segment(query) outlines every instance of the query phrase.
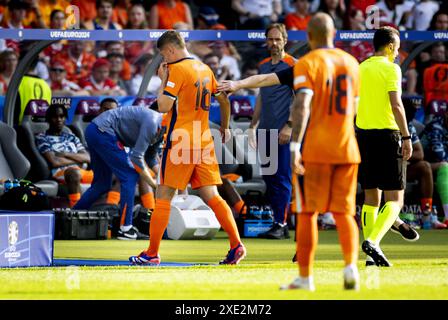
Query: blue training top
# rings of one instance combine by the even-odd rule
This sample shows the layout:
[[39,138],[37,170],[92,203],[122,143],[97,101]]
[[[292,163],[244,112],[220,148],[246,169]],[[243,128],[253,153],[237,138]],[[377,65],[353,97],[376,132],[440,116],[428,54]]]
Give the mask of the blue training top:
[[124,146],[131,148],[130,158],[133,163],[141,169],[144,169],[144,155],[148,147],[158,142],[161,126],[162,114],[142,106],[127,106],[109,110],[96,117],[92,122],[96,124],[100,130],[115,136],[122,142]]
[[[283,84],[260,88],[260,92],[262,103],[262,107],[258,129],[282,129],[288,120],[290,112],[290,107],[294,97],[294,91],[290,86]],[[290,68],[294,65],[296,60],[290,55],[286,54],[284,58],[277,64],[272,64],[272,59],[268,58],[262,61],[259,66],[259,73],[262,74],[275,73]]]

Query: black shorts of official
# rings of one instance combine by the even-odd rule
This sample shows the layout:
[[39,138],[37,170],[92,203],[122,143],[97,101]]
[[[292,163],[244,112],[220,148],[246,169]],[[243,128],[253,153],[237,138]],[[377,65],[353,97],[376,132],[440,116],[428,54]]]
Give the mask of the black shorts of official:
[[402,137],[399,131],[385,129],[377,130],[366,130],[358,129],[356,133],[361,156],[361,163],[359,167],[359,181],[363,189],[373,189],[377,188],[381,190],[403,190],[406,185],[406,170],[407,162],[403,159],[402,148]]

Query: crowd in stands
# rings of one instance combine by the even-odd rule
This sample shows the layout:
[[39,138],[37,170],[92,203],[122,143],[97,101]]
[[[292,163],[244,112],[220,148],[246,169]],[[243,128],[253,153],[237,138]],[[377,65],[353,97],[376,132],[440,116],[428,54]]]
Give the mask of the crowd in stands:
[[[271,22],[283,22],[289,30],[305,30],[312,14],[319,11],[326,12],[332,16],[338,29],[347,30],[365,30],[367,21],[372,13],[378,15],[380,25],[391,25],[403,30],[448,30],[448,6],[447,1],[425,0],[230,0],[213,2],[202,0],[181,1],[177,0],[156,0],[150,1],[133,0],[0,0],[0,28],[39,28],[62,29],[75,23],[82,29],[97,30],[140,29],[155,29],[202,30],[249,29],[264,30]],[[51,85],[54,96],[85,95],[135,95],[141,82],[144,69],[154,56],[154,43],[149,41],[97,41],[60,41],[49,46],[41,55],[37,74]],[[189,51],[196,57],[210,64],[220,79],[239,79],[244,71],[255,70],[254,63],[262,60],[264,50],[257,50],[256,43],[249,44],[220,41],[189,41]],[[431,97],[433,88],[423,85],[425,70],[446,63],[446,48],[444,55],[440,52],[443,48],[439,47],[418,55],[404,76],[404,92],[411,95],[420,94]],[[2,40],[0,44],[0,95],[4,95],[12,73],[23,51],[21,43],[15,40]],[[373,54],[373,47],[368,41],[337,42],[337,46],[349,52],[361,62]],[[400,58],[402,63],[412,49],[413,44],[404,43]],[[72,9],[68,9],[71,4],[79,7],[80,21],[73,21]],[[158,79],[152,79],[148,94],[154,93],[158,83]]]
[[[371,14],[379,16],[379,26],[389,25],[401,30],[433,30],[448,31],[448,1],[422,0],[224,0],[217,1],[193,0],[186,1],[170,0],[0,0],[0,28],[11,28],[15,29],[32,28],[64,29],[76,22],[81,29],[96,30],[138,29],[219,30],[247,29],[264,30],[272,22],[283,22],[288,30],[305,30],[312,14],[320,11],[328,13],[333,19],[337,28],[343,30],[366,30],[366,22]],[[151,62],[156,53],[154,41],[60,41],[52,44],[42,52],[33,75],[45,80],[51,88],[52,96],[115,96],[136,95],[142,82],[145,69]],[[265,58],[266,51],[263,42],[192,41],[187,43],[189,52],[196,58],[200,59],[210,66],[218,80],[234,80],[247,77],[258,73],[258,63]],[[423,95],[425,108],[433,100],[448,100],[448,44],[440,42],[432,45],[414,59],[403,76],[403,92],[405,96]],[[432,163],[448,162],[447,120],[436,116],[435,122],[419,132],[422,140],[426,158]],[[31,42],[0,39],[0,96],[5,95],[8,85],[20,59],[27,51]],[[340,41],[335,45],[352,54],[361,62],[374,53],[373,46],[370,41]],[[419,43],[403,41],[398,63],[402,64],[411,52]],[[155,95],[162,81],[154,74],[147,89],[147,95]],[[66,9],[71,5],[78,6],[80,14],[80,21],[73,21],[72,11]],[[237,95],[258,95],[258,89],[237,91]],[[433,164],[434,181],[437,173]]]

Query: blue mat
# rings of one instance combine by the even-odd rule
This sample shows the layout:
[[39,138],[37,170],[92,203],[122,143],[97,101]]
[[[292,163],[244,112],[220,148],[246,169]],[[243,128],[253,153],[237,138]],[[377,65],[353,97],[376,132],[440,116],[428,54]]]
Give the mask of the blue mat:
[[[107,260],[75,259],[53,259],[53,266],[133,266],[129,261],[117,260]],[[188,263],[166,262],[162,262],[159,266],[166,267],[186,267],[202,265],[208,265],[203,263]]]

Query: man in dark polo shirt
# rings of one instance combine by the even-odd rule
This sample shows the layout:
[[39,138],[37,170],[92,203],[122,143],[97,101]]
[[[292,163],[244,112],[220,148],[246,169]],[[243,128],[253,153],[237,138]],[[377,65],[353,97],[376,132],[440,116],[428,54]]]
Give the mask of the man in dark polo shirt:
[[[291,134],[290,108],[294,95],[291,87],[282,84],[261,88],[258,97],[249,132],[249,143],[252,148],[257,148],[257,143],[261,155],[270,155],[276,162],[277,170],[275,174],[264,172],[263,167],[273,165],[269,163],[261,165],[263,178],[267,187],[267,195],[274,214],[274,224],[272,228],[258,237],[273,239],[280,239],[289,238],[289,233],[286,221],[292,191],[291,182],[290,151],[289,145]],[[284,48],[287,42],[287,33],[284,25],[280,23],[276,23],[269,25],[266,31],[267,47],[271,55],[259,64],[259,74],[266,74],[281,71],[292,67],[296,61],[293,57],[285,53]],[[278,131],[278,141],[272,142],[269,140],[277,136],[268,134],[273,130]],[[270,150],[273,145],[278,146],[278,155],[272,154],[275,150]],[[261,134],[261,130],[265,130],[266,134]]]

